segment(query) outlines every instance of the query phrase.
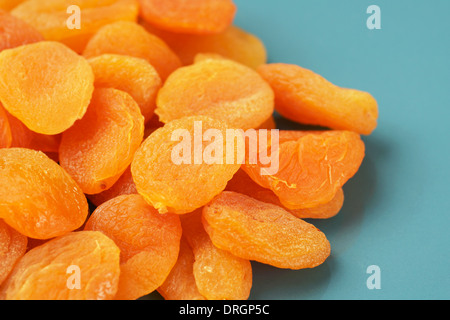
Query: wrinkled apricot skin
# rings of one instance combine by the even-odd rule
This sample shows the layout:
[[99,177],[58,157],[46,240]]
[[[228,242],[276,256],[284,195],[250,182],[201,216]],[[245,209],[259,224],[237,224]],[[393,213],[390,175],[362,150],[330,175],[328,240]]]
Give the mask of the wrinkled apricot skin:
[[280,268],[296,269],[313,268],[323,263],[330,254],[330,244],[325,235],[313,225],[295,217],[280,207],[256,200],[248,196],[233,192],[225,191],[204,207],[202,216],[205,229],[215,246],[242,258],[257,261]]
[[[104,0],[100,1],[92,0],[77,0],[69,2],[65,0],[28,0],[12,10],[11,13],[17,17],[36,27],[42,34],[46,40],[57,41],[63,43],[78,53],[81,53],[88,41],[98,29],[105,25],[118,21],[137,21],[139,6],[137,0]],[[81,28],[69,28],[67,23],[74,23],[75,19],[70,19],[77,11],[72,11],[68,13],[68,8],[72,5],[77,5],[80,9]]]
[[246,195],[260,201],[270,203],[282,207],[287,211],[299,218],[306,219],[328,219],[337,215],[342,209],[344,201],[344,193],[341,187],[331,201],[311,208],[293,209],[286,208],[281,202],[277,195],[271,190],[261,186],[251,179],[247,173],[241,169],[240,169],[227,184],[226,191],[232,191]]
[[[132,176],[139,194],[143,196],[147,202],[162,213],[168,212],[183,214],[191,212],[207,203],[225,189],[227,183],[242,164],[238,160],[227,164],[227,154],[220,155],[221,163],[208,163],[204,161],[195,164],[197,155],[203,155],[210,142],[204,141],[199,144],[201,151],[194,146],[196,125],[202,135],[209,129],[217,130],[226,138],[227,125],[219,120],[203,116],[193,116],[172,121],[152,133],[142,144],[136,152],[131,165]],[[183,141],[192,145],[189,152],[190,158],[185,162],[174,159],[173,154],[178,154]],[[222,150],[226,150],[226,142],[224,138]],[[175,135],[182,130],[183,135],[179,136]],[[185,132],[190,136],[184,137]]]
[[20,148],[10,148],[8,149],[0,149],[0,218],[4,219],[6,223],[21,233],[31,238],[42,239],[48,239],[65,234],[78,228],[84,223],[88,214],[88,203],[82,191],[71,177],[56,163],[41,152]]
[[140,25],[134,22],[124,21],[114,22],[99,29],[93,37],[89,41],[83,53],[84,57],[91,58],[104,54],[115,54],[126,55],[147,60],[157,71],[163,82],[175,70],[182,65],[178,57],[162,39],[148,32]]
[[61,133],[71,127],[75,121],[83,117],[89,104],[94,87],[94,75],[88,61],[62,44],[55,42],[42,41],[37,43],[30,44],[11,49],[3,50],[0,54],[0,100],[7,111],[22,122],[31,130],[41,134],[54,135]]
[[176,263],[169,275],[164,282],[158,289],[158,293],[166,300],[205,300],[198,290],[193,272],[193,267],[195,259],[192,250],[188,244],[186,239],[182,236],[180,243],[180,249],[178,258]]
[[197,55],[202,54],[215,55],[230,59],[254,69],[267,62],[267,51],[263,42],[255,35],[235,26],[228,27],[225,31],[218,34],[210,35],[197,35],[174,33],[159,29],[144,22],[140,23],[151,33],[156,35],[166,42],[177,55],[185,66],[195,62]]
[[0,286],[7,277],[11,271],[18,260],[25,254],[27,247],[27,237],[21,234],[12,228],[7,225],[4,221],[0,219]]
[[238,257],[214,245],[209,236],[204,229],[202,221],[202,209],[199,209],[189,214],[181,216],[183,233],[194,254],[193,272],[196,285],[201,295],[210,300],[248,300],[252,286],[253,277],[251,264],[249,260]]
[[129,93],[138,104],[146,122],[148,122],[154,114],[156,106],[156,99],[157,93],[161,86],[162,82],[156,70],[146,60],[129,56],[109,54],[105,54],[88,60],[93,70],[95,77],[95,86],[98,87],[118,89]]
[[230,60],[220,59],[209,59],[197,63],[193,65],[180,68],[171,74],[159,92],[157,100],[157,108],[155,112],[163,123],[186,116],[201,115],[213,117],[225,121],[231,128],[246,129],[260,127],[274,112],[274,94],[270,87],[254,70]]
[[233,21],[237,8],[231,0],[174,0],[170,1],[150,0],[139,0],[140,4],[140,14],[145,21],[158,27],[166,30],[178,33],[197,34],[213,34],[223,32]]
[[284,133],[280,130],[279,159],[279,170],[273,174],[263,174],[265,166],[260,163],[249,163],[248,158],[241,168],[260,186],[272,190],[278,197],[283,205],[290,209],[303,209],[316,207],[332,201],[339,189],[358,172],[365,155],[365,146],[359,134],[349,131],[328,130],[324,131],[300,132],[298,134],[288,133],[289,136],[298,135],[299,139],[287,140]]
[[85,117],[63,133],[59,151],[60,164],[77,182],[86,194],[97,194],[112,187],[131,163],[134,153],[142,142],[144,131],[144,119],[137,104],[130,95],[125,92],[111,88],[100,88],[95,90],[92,100]]
[[377,102],[371,94],[363,91],[338,87],[319,75],[310,70],[295,65],[279,63],[261,65],[257,70],[261,75],[271,86],[275,93],[275,99],[276,109],[280,114],[288,119],[301,123],[311,125],[317,125],[333,129],[353,131],[365,135],[371,134],[377,126],[378,112]]
[[166,279],[177,260],[182,231],[179,216],[172,214],[161,215],[153,208],[147,204],[140,195],[123,195],[106,202],[97,208],[86,223],[85,230],[101,231],[115,242],[121,251],[121,272],[118,290],[115,299],[124,300],[137,299],[156,290]]
[[[20,260],[0,290],[0,298],[7,300],[111,300],[115,296],[118,286],[120,271],[119,265],[120,251],[113,241],[100,232],[86,231],[80,231],[67,234],[49,241],[27,252]],[[77,282],[70,277],[78,277],[79,281],[79,289],[70,287]]]
[[7,49],[14,48],[22,45],[29,44],[45,40],[44,38],[35,28],[21,20],[4,11],[1,10],[1,3],[0,5],[0,51]]

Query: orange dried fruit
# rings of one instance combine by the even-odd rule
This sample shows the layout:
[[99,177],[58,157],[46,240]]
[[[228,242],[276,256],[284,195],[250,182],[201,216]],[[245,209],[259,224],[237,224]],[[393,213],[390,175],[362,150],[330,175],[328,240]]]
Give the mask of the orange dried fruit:
[[146,123],[150,120],[154,114],[156,106],[156,96],[162,84],[162,82],[155,68],[146,60],[129,56],[113,54],[105,54],[95,57],[88,60],[93,70],[95,77],[95,87],[108,87],[118,89],[129,93],[138,104]]
[[0,0],[0,9],[8,11],[12,10],[15,7],[21,3],[25,1],[26,0]]
[[101,204],[118,196],[123,195],[134,194],[138,194],[137,190],[132,177],[131,170],[130,165],[115,183],[111,188],[100,193],[91,195],[87,195],[88,199],[96,206],[100,206]]
[[214,245],[204,228],[202,222],[202,208],[181,217],[183,232],[194,254],[194,258],[193,271],[196,285],[200,293],[209,300],[245,300],[249,298],[253,280],[252,269],[250,261],[236,256],[227,251],[220,249],[220,247]]
[[[82,118],[89,104],[94,87],[94,76],[91,68],[86,59],[78,55],[67,47],[57,42],[42,41],[37,43],[29,44],[0,52],[0,100],[7,111],[27,126],[31,130],[42,134],[53,135],[61,133],[71,127],[76,120]],[[9,70],[14,70],[13,74]]]
[[85,222],[88,214],[88,205],[85,195],[72,178],[56,163],[41,152],[22,148],[0,149],[0,208],[0,218],[4,219],[6,223],[21,233],[31,238],[42,239],[48,239],[65,234],[78,228]]
[[160,28],[178,33],[199,34],[213,34],[223,32],[233,21],[237,9],[232,0],[172,0],[168,1],[152,0],[139,0],[140,4],[140,16],[147,22]]
[[227,184],[226,191],[231,191],[247,195],[257,200],[270,203],[282,207],[287,211],[299,218],[306,219],[327,219],[336,216],[342,208],[344,201],[344,193],[341,187],[331,201],[314,207],[299,209],[291,209],[284,207],[277,195],[271,190],[261,186],[251,179],[247,173],[241,169],[240,169]]
[[309,125],[317,125],[340,130],[354,131],[360,134],[370,135],[377,126],[378,112],[377,102],[370,93],[358,90],[338,87],[314,72],[296,65],[280,63],[261,65],[257,70],[261,75],[271,86],[275,93],[276,110],[283,116],[290,120]]
[[83,53],[85,57],[90,58],[105,54],[115,54],[131,56],[147,60],[157,71],[163,81],[175,70],[181,66],[181,62],[178,57],[162,39],[148,32],[140,25],[134,22],[124,21],[119,21],[105,26],[99,29],[93,37],[89,41]]
[[263,124],[274,112],[274,93],[268,84],[252,69],[230,60],[222,59],[208,59],[189,66],[182,67],[171,74],[159,92],[157,100],[157,108],[155,112],[164,123],[187,116],[202,115],[213,117],[226,122],[230,127],[242,129],[256,128]]
[[130,95],[123,91],[111,88],[100,88],[95,90],[86,115],[69,129],[63,133],[59,153],[61,166],[74,178],[86,194],[96,194],[108,189],[117,181],[130,164],[135,151],[142,142],[144,131],[144,119],[137,104]]
[[236,26],[231,26],[221,33],[212,35],[196,35],[175,33],[156,28],[148,23],[140,22],[150,33],[154,34],[164,40],[178,56],[184,65],[190,65],[200,58],[199,54],[206,54],[212,57],[224,57],[235,61],[254,69],[261,65],[267,63],[267,50],[262,40],[255,35],[243,29]]
[[20,19],[2,10],[1,1],[0,4],[0,51],[7,49],[14,48],[23,45],[43,41],[44,37],[33,27]]
[[[267,166],[258,161],[251,162],[248,157],[242,167],[253,180],[263,187],[272,190],[278,197],[283,205],[290,209],[302,209],[316,207],[332,201],[339,189],[351,178],[357,173],[365,155],[365,146],[358,133],[349,131],[328,130],[324,131],[299,132],[297,139],[287,141],[283,131],[279,133],[280,141],[278,152],[279,156],[278,169],[275,173],[269,173],[265,170]],[[275,147],[271,152],[277,152]],[[286,133],[291,136],[295,133]],[[273,148],[269,146],[269,151]],[[262,152],[268,150],[258,150]]]
[[[136,152],[131,165],[132,176],[138,191],[146,201],[162,213],[169,212],[182,214],[191,212],[207,203],[223,190],[228,182],[239,168],[241,164],[240,160],[231,161],[226,158],[235,156],[236,149],[231,150],[232,154],[225,152],[226,148],[225,138],[228,127],[222,121],[203,116],[184,117],[170,122],[163,127],[156,130],[145,140]],[[203,138],[208,130],[216,135],[216,140],[209,142]],[[223,153],[214,154],[214,148],[218,150],[222,147]],[[215,137],[211,135],[209,139],[213,140]],[[244,139],[238,135],[236,139]],[[224,138],[220,142],[220,136]]]
[[21,234],[17,231],[9,226],[4,221],[0,219],[0,286],[9,274],[13,269],[18,260],[25,254],[27,247],[27,237]]
[[239,257],[271,265],[280,268],[296,269],[313,268],[323,263],[330,254],[330,244],[325,235],[314,226],[294,216],[282,208],[272,204],[260,201],[239,193],[224,191],[203,209],[202,221],[206,231],[214,245]]
[[104,203],[95,210],[86,224],[85,230],[101,231],[115,242],[121,251],[120,265],[121,271],[118,291],[115,298],[121,300],[137,299],[156,290],[166,279],[178,259],[180,239],[182,232],[180,220],[178,215],[170,214],[161,215],[156,210],[146,203],[140,195],[122,195]]
[[[28,0],[13,9],[11,13],[17,17],[36,27],[42,33],[46,40],[58,41],[64,43],[78,53],[81,53],[88,41],[98,29],[105,25],[118,21],[136,21],[138,16],[139,6],[137,0],[75,0],[71,1],[61,0]],[[80,16],[76,17],[77,10],[70,11],[70,6],[77,6],[80,10]],[[79,18],[79,27],[75,24]]]
[[21,258],[0,290],[0,298],[7,300],[112,300],[118,288],[120,269],[119,263],[120,257],[120,251],[113,241],[100,232],[88,231],[80,231],[70,233],[51,240],[29,251]]
[[194,260],[195,261],[193,252],[184,236],[181,236],[179,255],[176,263],[168,276],[162,285],[158,289],[158,293],[166,300],[205,300],[198,290],[193,271]]

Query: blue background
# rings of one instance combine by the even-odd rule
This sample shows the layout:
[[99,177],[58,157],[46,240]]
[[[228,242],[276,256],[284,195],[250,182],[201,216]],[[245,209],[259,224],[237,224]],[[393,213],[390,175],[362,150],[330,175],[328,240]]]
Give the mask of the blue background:
[[[238,7],[235,24],[255,34],[263,40],[267,48],[270,62],[281,62],[297,64],[315,71],[337,85],[368,91],[378,100],[380,113],[378,129],[371,135],[363,138],[366,144],[366,158],[359,172],[344,188],[346,199],[342,211],[334,218],[324,221],[310,221],[327,234],[332,247],[332,254],[324,264],[316,268],[296,271],[278,269],[254,262],[254,281],[250,299],[450,299],[450,190],[449,185],[450,135],[448,122],[450,118],[450,0],[371,0],[234,0]],[[366,27],[367,9],[373,3],[381,8],[381,30],[370,30]],[[378,265],[381,271],[381,289],[368,290],[366,268],[371,265]],[[295,129],[297,125],[278,118],[280,128]]]

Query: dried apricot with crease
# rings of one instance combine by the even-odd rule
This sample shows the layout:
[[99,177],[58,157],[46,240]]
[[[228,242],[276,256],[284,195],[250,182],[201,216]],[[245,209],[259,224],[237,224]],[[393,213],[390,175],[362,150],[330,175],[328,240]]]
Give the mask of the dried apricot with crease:
[[134,153],[142,142],[144,131],[144,119],[137,104],[130,95],[123,91],[111,88],[100,88],[95,90],[91,103],[85,116],[62,134],[62,138],[59,151],[60,161],[61,166],[74,178],[86,194],[96,194],[108,189],[116,182],[131,163]]
[[263,187],[272,190],[278,197],[283,205],[290,209],[302,209],[316,207],[332,201],[339,189],[358,172],[365,155],[365,146],[358,133],[349,131],[327,130],[325,131],[301,132],[296,134],[288,132],[288,135],[300,136],[294,140],[287,140],[283,132],[279,133],[280,141],[278,149],[278,172],[267,174],[266,166],[259,161],[250,163],[248,158],[242,167],[253,180]]
[[90,58],[104,54],[115,54],[126,55],[144,59],[148,61],[157,71],[163,81],[175,70],[181,66],[181,62],[178,57],[162,39],[148,32],[140,25],[134,22],[120,21],[105,26],[100,29],[96,33],[89,41],[83,53],[85,57]]
[[0,217],[9,225],[21,233],[31,238],[42,239],[48,239],[65,234],[78,228],[85,222],[89,211],[86,197],[73,179],[56,163],[41,152],[22,148],[0,149]]
[[27,247],[27,237],[21,234],[17,231],[9,226],[4,221],[0,219],[0,286],[7,277],[12,270],[19,259],[25,254]]
[[119,261],[120,257],[120,251],[113,241],[100,232],[88,231],[80,231],[70,233],[51,240],[29,251],[21,258],[0,290],[0,298],[7,300],[111,300],[115,296],[118,286],[120,271]]
[[204,228],[202,222],[202,209],[198,209],[192,213],[181,217],[183,232],[194,254],[194,258],[193,271],[196,285],[200,293],[209,300],[244,300],[248,299],[251,291],[253,278],[251,264],[249,260],[238,257],[227,251],[220,249],[220,247],[214,245]]
[[245,195],[229,191],[225,191],[203,208],[203,224],[214,245],[239,257],[271,265],[280,268],[296,269],[313,268],[323,263],[330,254],[330,244],[325,235],[314,226],[294,216],[282,208],[272,204],[259,201]]
[[146,122],[150,120],[154,114],[156,106],[156,96],[162,84],[162,82],[155,68],[146,60],[134,57],[114,54],[105,54],[92,58],[88,60],[93,70],[95,77],[95,87],[109,87],[121,90],[129,93],[138,104]]
[[227,59],[208,59],[189,66],[182,67],[171,74],[159,92],[157,100],[157,108],[155,112],[164,123],[187,116],[200,115],[208,116],[220,119],[233,128],[246,129],[260,127],[274,112],[274,94],[270,87],[254,70],[243,65]]
[[120,300],[129,299],[137,299],[156,290],[165,280],[176,262],[179,252],[179,247],[182,231],[179,216],[172,214],[161,215],[154,208],[147,204],[140,195],[122,195],[104,203],[95,210],[85,226],[85,230],[101,231],[115,242],[121,251],[121,257],[120,264],[121,272],[118,291],[115,298]]
[[164,282],[158,289],[159,294],[166,300],[205,300],[198,290],[193,271],[194,260],[195,261],[193,252],[184,236],[181,237],[179,255],[176,262],[169,275]]
[[4,109],[0,102],[0,148],[9,148],[11,145],[12,141],[12,137],[11,130],[7,113]]
[[80,56],[64,45],[57,42],[42,41],[37,43],[29,44],[0,52],[0,100],[7,111],[22,122],[31,130],[42,134],[53,135],[61,133],[71,127],[75,121],[83,117],[89,104],[94,87],[94,75],[90,66],[86,59]]
[[7,49],[14,48],[23,45],[43,41],[44,37],[33,27],[20,19],[12,15],[7,12],[1,10],[1,2],[0,5],[0,51]]
[[226,29],[232,23],[237,9],[232,0],[172,0],[168,1],[152,0],[139,0],[140,4],[140,14],[143,19],[149,23],[163,29],[178,33],[199,34],[212,34],[219,33]]
[[[75,0],[71,1],[63,0],[28,0],[13,9],[11,13],[17,17],[36,27],[42,33],[46,40],[58,41],[68,46],[78,53],[81,53],[88,41],[98,29],[105,25],[118,21],[136,21],[138,16],[139,6],[137,0]],[[69,24],[73,22],[76,27],[77,11],[67,11],[72,6],[77,6],[80,10],[80,28],[69,28]]]
[[303,124],[325,126],[333,129],[354,131],[360,134],[370,135],[377,126],[378,110],[377,102],[371,94],[363,91],[338,87],[314,72],[296,65],[276,63],[259,66],[258,71],[261,75],[271,86],[275,93],[276,110],[283,116],[289,119]]
[[[225,123],[219,120],[203,116],[192,116],[183,118],[169,122],[165,126],[154,131],[142,144],[136,152],[131,165],[132,176],[138,191],[148,202],[162,213],[169,212],[182,214],[191,212],[207,203],[223,190],[228,182],[241,165],[241,161],[229,161],[226,157],[233,157],[237,152],[236,148],[231,150],[232,154],[225,152],[219,153],[219,149],[226,150],[226,143],[225,138],[228,127]],[[207,131],[211,134],[210,141],[203,138]],[[213,154],[216,148],[218,154]],[[236,139],[243,139],[240,135]]]

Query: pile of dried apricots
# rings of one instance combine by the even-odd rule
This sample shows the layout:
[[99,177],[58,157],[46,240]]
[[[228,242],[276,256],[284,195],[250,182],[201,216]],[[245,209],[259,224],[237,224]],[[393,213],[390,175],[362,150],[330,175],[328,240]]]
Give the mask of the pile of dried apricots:
[[[325,235],[306,219],[326,219],[335,216],[343,206],[343,185],[357,173],[364,158],[365,146],[360,135],[370,135],[377,126],[378,108],[376,100],[367,92],[338,87],[312,71],[293,64],[268,63],[265,45],[257,37],[233,25],[237,7],[231,0],[72,0],[0,0],[0,299],[15,300],[100,299],[135,300],[156,291],[167,300],[243,300],[249,298],[252,286],[252,261],[289,269],[315,268],[330,256],[330,244]],[[266,175],[263,161],[199,163],[173,163],[172,153],[177,144],[171,138],[180,129],[193,134],[199,121],[204,134],[209,128],[225,135],[228,129],[253,130],[275,129],[274,112],[299,124],[319,126],[324,130],[279,130],[278,156],[279,170]],[[81,28],[71,28],[67,25],[69,2],[81,10]],[[200,141],[200,152],[206,149],[212,141]],[[273,144],[269,143],[262,152],[271,153]]]

